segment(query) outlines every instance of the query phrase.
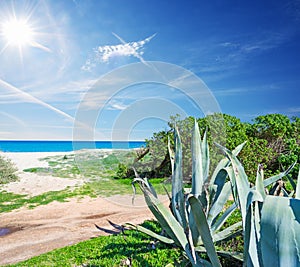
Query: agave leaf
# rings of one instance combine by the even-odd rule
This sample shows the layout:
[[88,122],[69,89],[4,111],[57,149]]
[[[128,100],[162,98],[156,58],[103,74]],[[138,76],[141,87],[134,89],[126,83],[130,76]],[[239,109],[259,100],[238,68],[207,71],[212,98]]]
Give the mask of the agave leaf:
[[243,261],[243,253],[235,252],[219,251],[217,251],[217,253],[220,257],[221,256],[229,258],[233,258],[240,261]]
[[277,181],[288,174],[292,169],[295,166],[296,162],[295,163],[291,165],[288,169],[280,173],[269,178],[264,180],[263,183],[264,183],[264,187],[265,187]]
[[156,198],[148,191],[142,189],[142,190],[144,194],[145,200],[149,208],[159,223],[160,223],[162,227],[166,232],[168,236],[174,240],[177,244],[183,246],[181,247],[185,247],[187,240],[182,228],[178,221],[175,218],[169,209],[168,209]]
[[214,203],[217,200],[223,188],[226,181],[226,179],[228,176],[228,175],[226,171],[227,170],[221,169],[220,170],[214,180],[213,186],[214,184],[216,187],[216,192],[214,198]]
[[215,242],[221,241],[228,238],[235,236],[238,234],[242,233],[242,222],[240,221],[230,226],[219,232],[215,233],[212,234],[213,240]]
[[[243,253],[235,252],[222,251],[218,250],[217,253],[220,256],[228,258],[233,258],[240,261],[243,261]],[[206,253],[206,251],[205,247],[201,246],[197,246],[196,248],[195,246],[195,250],[198,252],[202,253]]]
[[255,217],[253,216],[254,210],[253,205],[251,205],[248,210],[249,211],[247,215],[249,220],[248,222],[249,222],[246,227],[246,232],[244,236],[244,260],[246,264],[246,266],[253,266],[255,267],[264,266],[260,264],[260,259],[258,253],[259,253],[258,248],[258,242],[255,224]]
[[228,218],[233,212],[237,207],[237,205],[235,202],[222,214],[223,215],[214,222],[213,223],[211,227],[211,231],[214,232],[218,231],[224,224]]
[[144,227],[139,225],[135,225],[130,223],[127,223],[123,225],[131,229],[137,230],[150,236],[162,242],[169,244],[174,244],[174,240],[173,240],[169,238],[158,234]]
[[[230,196],[231,192],[231,185],[229,180],[228,182],[226,182],[224,186],[223,185],[220,192],[218,192],[218,189],[222,186],[218,186],[217,192],[215,198],[215,200],[210,210],[209,211],[207,218],[208,224],[211,226],[216,218],[220,213],[223,209],[225,204],[228,200]],[[224,170],[221,172],[227,176],[227,172]]]
[[260,242],[263,264],[266,266],[271,266],[275,267],[280,266],[300,266],[300,200],[281,197],[267,196],[263,205],[261,212],[261,238]]
[[157,194],[154,188],[151,183],[150,183],[146,177],[144,178],[136,177],[138,178],[134,178],[132,182],[132,185],[134,189],[134,195],[136,192],[134,185],[137,181],[139,183],[140,187],[143,187],[144,189],[149,191],[150,192],[157,198]]
[[171,166],[172,174],[174,171],[174,161],[175,157],[174,152],[171,147],[170,139],[168,136],[168,150],[170,158]]
[[297,185],[295,194],[295,198],[300,199],[300,167],[299,169],[297,181]]
[[[203,174],[203,176],[204,184],[208,182],[208,181],[209,175],[208,177],[209,170],[209,166],[210,162],[209,157],[209,148],[207,140],[207,134],[205,130],[204,134],[203,139],[201,143],[202,162]],[[197,126],[198,128],[198,123]],[[200,137],[200,134],[199,135]]]
[[171,202],[172,206],[172,210],[175,215],[175,216],[180,223],[182,225],[184,229],[187,227],[187,221],[185,207],[185,203],[183,189],[183,184],[182,163],[182,146],[180,136],[177,128],[175,128],[175,154],[174,171],[172,174],[172,200]]
[[267,196],[266,195],[264,188],[263,179],[264,181],[263,170],[260,165],[258,167],[256,179],[256,189],[261,195],[263,199]]
[[203,210],[201,203],[195,196],[191,195],[188,199],[197,227],[203,241],[203,243],[205,247],[209,258],[212,264],[212,266],[221,266],[215,249],[210,231],[209,227],[207,223],[206,216]]
[[202,193],[203,189],[204,180],[203,173],[203,165],[202,158],[201,143],[201,139],[198,124],[195,119],[195,121],[194,126],[192,134],[192,141],[191,145],[192,155],[192,194],[198,198]]
[[[210,183],[213,184],[220,170],[226,168],[230,162],[231,161],[227,158],[223,158],[218,164],[214,171],[212,177],[211,175]],[[233,155],[237,156],[242,149],[246,142],[243,143],[239,145],[232,151]],[[218,144],[215,145],[219,146]]]
[[157,198],[153,196],[149,190],[144,190],[141,188],[144,194],[145,200],[149,208],[162,227],[166,232],[169,237],[174,240],[174,242],[183,248],[187,256],[193,265],[194,266],[201,266],[200,263],[201,259],[196,255],[194,253],[191,249],[191,247],[189,243],[183,228],[173,215],[169,209]]
[[227,149],[223,147],[220,148],[226,153],[226,154],[229,158],[231,162],[233,168],[229,170],[227,166],[226,170],[228,170],[228,174],[233,184],[235,184],[238,194],[239,198],[238,198],[241,210],[243,222],[243,226],[245,226],[246,221],[245,221],[247,213],[248,208],[250,203],[248,201],[248,196],[250,192],[250,187],[247,176],[242,165],[235,155]]

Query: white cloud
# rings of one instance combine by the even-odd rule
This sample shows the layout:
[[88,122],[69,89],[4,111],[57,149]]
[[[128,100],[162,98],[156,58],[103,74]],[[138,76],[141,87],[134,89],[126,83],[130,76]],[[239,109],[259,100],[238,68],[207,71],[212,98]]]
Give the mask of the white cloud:
[[132,56],[138,58],[141,62],[145,62],[142,56],[143,55],[143,51],[142,50],[145,44],[149,42],[156,34],[154,34],[151,36],[143,40],[135,42],[126,42],[120,37],[114,33],[112,34],[117,37],[122,43],[117,45],[110,45],[100,46],[94,49],[94,53],[92,58],[87,59],[86,63],[82,66],[81,70],[89,71],[97,65],[97,63],[101,62],[105,63],[109,62],[110,59],[114,57],[128,57]]
[[129,106],[125,104],[120,101],[115,100],[111,100],[106,109],[109,110],[124,110]]

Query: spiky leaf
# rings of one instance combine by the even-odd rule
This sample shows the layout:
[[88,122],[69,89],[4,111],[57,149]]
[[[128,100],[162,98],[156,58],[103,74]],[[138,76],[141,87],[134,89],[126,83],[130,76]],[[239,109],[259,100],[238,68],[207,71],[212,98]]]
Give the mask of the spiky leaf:
[[203,245],[205,246],[207,253],[213,266],[221,266],[215,249],[210,231],[209,227],[207,223],[206,216],[203,210],[202,204],[201,203],[196,197],[191,195],[188,199],[188,200],[190,204],[193,216],[199,232],[203,241]]
[[300,266],[300,200],[281,197],[267,196],[264,202],[261,212],[261,238],[260,243],[263,262],[265,266],[279,267],[280,266]]
[[172,175],[172,201],[171,201],[173,213],[175,214],[175,216],[184,229],[187,227],[187,222],[185,208],[185,204],[183,188],[183,184],[182,163],[182,146],[180,136],[178,132],[177,128],[175,128],[175,152],[174,171]]
[[204,179],[203,174],[203,165],[202,158],[201,143],[201,139],[199,131],[198,123],[195,120],[192,136],[192,142],[191,146],[192,154],[192,194],[197,197],[201,195],[203,190]]

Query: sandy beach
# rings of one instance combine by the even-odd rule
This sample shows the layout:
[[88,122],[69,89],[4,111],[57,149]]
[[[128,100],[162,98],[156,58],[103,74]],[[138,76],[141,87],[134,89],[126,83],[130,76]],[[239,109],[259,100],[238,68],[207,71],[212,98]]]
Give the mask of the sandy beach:
[[[52,250],[56,248],[62,247],[80,242],[94,237],[103,234],[95,228],[94,224],[111,229],[112,228],[106,220],[110,220],[117,224],[121,224],[126,222],[137,223],[142,223],[144,220],[153,218],[152,215],[146,207],[142,196],[137,197],[134,207],[131,203],[131,196],[115,196],[108,198],[93,198],[87,197],[80,199],[74,198],[67,202],[61,203],[56,201],[44,206],[39,206],[33,209],[23,208],[6,213],[0,213],[0,229],[9,229],[10,233],[6,235],[0,236],[0,265],[15,263]],[[1,153],[1,155],[10,159],[16,164],[18,171],[19,181],[5,185],[0,189],[20,194],[27,194],[31,196],[38,195],[48,191],[57,191],[62,190],[68,186],[72,187],[83,183],[83,180],[75,179],[60,178],[51,176],[43,176],[33,173],[24,172],[23,170],[27,168],[38,167],[47,167],[47,162],[38,159],[56,155],[64,155],[68,153],[64,152],[44,152],[30,153]]]
[[44,175],[42,176],[36,173],[24,172],[23,170],[28,168],[39,167],[48,167],[47,161],[41,161],[40,159],[51,156],[63,155],[67,155],[73,152],[25,152],[11,153],[5,152],[7,153],[1,153],[0,155],[5,157],[11,160],[15,164],[18,169],[17,174],[20,178],[20,180],[16,182],[13,182],[3,186],[2,189],[11,192],[21,194],[26,194],[32,196],[38,195],[50,191],[57,191],[62,190],[67,187],[73,187],[82,184],[81,180],[70,179],[66,178],[62,178]]

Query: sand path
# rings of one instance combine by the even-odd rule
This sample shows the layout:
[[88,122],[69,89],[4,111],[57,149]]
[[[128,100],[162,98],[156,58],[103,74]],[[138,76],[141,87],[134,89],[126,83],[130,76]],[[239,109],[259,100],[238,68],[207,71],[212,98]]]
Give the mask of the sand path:
[[[0,237],[0,265],[15,263],[58,248],[70,245],[104,234],[95,228],[94,224],[110,229],[114,229],[108,223],[108,219],[117,224],[122,224],[127,222],[136,223],[141,223],[145,220],[153,217],[146,207],[136,207],[131,205],[125,206],[118,205],[108,199],[99,198],[95,199],[85,198],[80,200],[74,199],[63,203],[53,202],[45,206],[40,206],[34,209],[30,210],[24,208],[13,212],[0,214],[0,228],[6,228],[10,229],[11,233]],[[143,205],[141,197],[137,202]],[[127,195],[128,205],[131,197]],[[124,195],[122,201],[124,202]]]

